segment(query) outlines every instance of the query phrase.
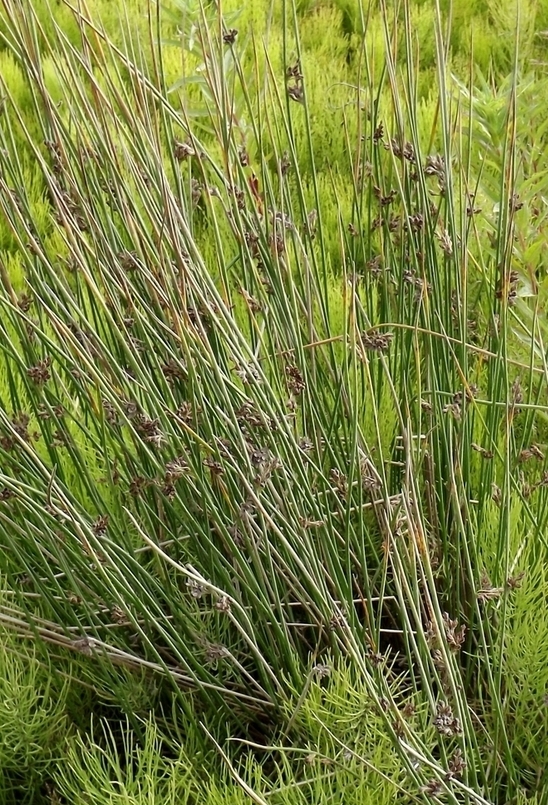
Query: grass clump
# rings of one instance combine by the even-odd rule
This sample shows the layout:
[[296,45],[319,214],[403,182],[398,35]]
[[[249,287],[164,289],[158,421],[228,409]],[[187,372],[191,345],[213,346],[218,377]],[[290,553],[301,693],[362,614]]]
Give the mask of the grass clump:
[[[526,740],[528,709],[542,706],[545,683],[541,648],[548,615],[533,608],[546,589],[546,421],[542,302],[543,176],[534,168],[544,149],[543,134],[528,133],[529,158],[519,136],[521,99],[532,96],[518,57],[510,75],[492,82],[453,77],[444,12],[406,4],[378,12],[337,4],[272,7],[263,44],[252,27],[267,9],[256,3],[238,31],[234,7],[184,4],[165,21],[149,14],[150,42],[128,28],[116,37],[84,9],[70,11],[72,24],[4,0],[1,57],[9,67],[1,125],[0,400],[0,566],[11,596],[0,617],[13,632],[75,658],[71,678],[87,691],[85,718],[75,719],[60,761],[47,760],[48,773],[69,802],[87,796],[168,802],[186,798],[324,801],[327,792],[349,801],[431,798],[481,803],[545,797],[542,716]],[[174,21],[179,13],[183,76],[172,82]]]

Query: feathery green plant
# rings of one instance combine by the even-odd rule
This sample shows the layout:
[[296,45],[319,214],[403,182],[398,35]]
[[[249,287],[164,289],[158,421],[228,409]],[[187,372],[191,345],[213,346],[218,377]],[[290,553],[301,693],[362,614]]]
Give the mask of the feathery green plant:
[[[31,648],[20,643],[11,629],[1,626],[0,634],[0,802],[11,802],[12,793],[17,795],[17,802],[31,802],[47,778],[47,773],[63,754],[63,746],[69,731],[67,709],[69,682],[61,680],[44,658]],[[11,608],[8,594],[2,591],[2,609],[4,618],[8,619]]]

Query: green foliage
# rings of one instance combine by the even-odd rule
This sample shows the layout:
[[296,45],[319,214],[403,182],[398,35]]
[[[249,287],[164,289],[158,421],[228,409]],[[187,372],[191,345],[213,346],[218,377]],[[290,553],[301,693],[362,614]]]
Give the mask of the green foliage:
[[[108,728],[96,729],[90,737],[71,741],[64,761],[55,777],[57,792],[76,805],[89,801],[90,796],[97,803],[114,800],[133,805],[144,803],[192,803],[196,797],[208,805],[230,802],[243,803],[248,801],[246,790],[251,790],[256,801],[267,801],[283,805],[343,800],[350,803],[391,803],[400,790],[404,777],[379,719],[375,717],[365,688],[353,685],[348,669],[332,670],[328,682],[314,682],[294,713],[301,740],[299,747],[280,745],[263,748],[273,772],[267,775],[263,765],[251,752],[247,742],[228,741],[222,750],[229,761],[233,779],[221,771],[205,756],[190,753],[186,742],[175,751],[163,742],[153,721],[144,722],[144,738],[139,742],[127,724],[117,739]],[[298,702],[289,702],[289,714]],[[383,769],[382,777],[376,770]]]
[[[50,769],[70,712],[80,731],[68,738],[54,776],[68,801],[180,802],[193,799],[298,802],[374,802],[419,796],[480,803],[544,797],[545,721],[539,709],[545,687],[545,619],[534,614],[546,590],[546,332],[544,79],[538,79],[535,5],[510,42],[517,5],[470,4],[468,17],[460,8],[449,31],[449,4],[406,3],[366,10],[356,3],[179,3],[147,20],[139,3],[121,24],[108,4],[99,3],[92,19],[64,5],[3,0],[0,238],[0,562],[11,596],[0,612],[13,631],[54,648],[62,668],[67,652],[77,658],[72,672],[88,694],[82,719],[74,716],[74,700],[29,653],[20,667],[6,638],[6,687],[15,691],[20,712],[5,733],[18,769],[2,764],[6,778],[31,768]],[[227,782],[209,754],[215,745],[237,787]],[[99,711],[100,729],[87,728],[91,710]],[[476,42],[468,35],[471,18],[480,25]]]
[[[44,659],[45,653],[38,654],[26,644],[14,639],[14,635],[2,623],[0,634],[0,767],[2,774],[0,785],[0,801],[11,802],[11,796],[17,794],[18,801],[31,801],[32,796],[36,795],[50,770],[62,755],[62,748],[69,731],[69,723],[66,712],[68,693],[68,682],[63,680]],[[3,593],[3,612],[10,611]]]
[[[515,572],[518,588],[510,606],[504,649],[504,660],[506,684],[504,694],[504,705],[507,721],[511,726],[514,749],[517,761],[526,771],[526,779],[538,781],[539,777],[543,786],[548,785],[547,768],[548,725],[546,716],[548,681],[548,658],[547,654],[548,620],[544,603],[547,592],[546,554],[536,546],[535,536],[531,535],[530,541],[516,558]],[[520,571],[525,574],[523,580],[519,579]],[[500,617],[495,610],[494,617]]]
[[2,672],[1,705],[0,718],[2,725],[0,749],[3,770],[27,774],[37,771],[54,757],[59,747],[60,739],[66,729],[65,705],[66,691],[53,684],[51,677],[32,654],[18,656],[14,643],[8,640],[5,631],[2,636],[2,648],[0,659]]
[[[200,783],[196,767],[192,770],[189,762],[182,754],[174,760],[163,756],[161,741],[154,723],[148,720],[145,727],[143,744],[139,743],[127,725],[123,730],[121,740],[117,740],[108,727],[93,732],[89,739],[77,738],[68,745],[65,761],[59,768],[55,781],[58,792],[75,805],[87,803],[91,800],[98,803],[115,801],[129,805],[177,805],[195,801],[205,780]],[[103,732],[102,740],[94,739],[97,732]]]

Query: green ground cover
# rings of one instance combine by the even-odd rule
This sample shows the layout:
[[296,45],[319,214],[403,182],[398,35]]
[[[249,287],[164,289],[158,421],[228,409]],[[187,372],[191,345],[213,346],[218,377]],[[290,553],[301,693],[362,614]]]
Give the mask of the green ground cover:
[[546,316],[546,44],[548,2],[360,4],[357,0],[132,3],[1,0],[0,13],[0,803],[353,803],[413,802],[548,803],[548,655]]

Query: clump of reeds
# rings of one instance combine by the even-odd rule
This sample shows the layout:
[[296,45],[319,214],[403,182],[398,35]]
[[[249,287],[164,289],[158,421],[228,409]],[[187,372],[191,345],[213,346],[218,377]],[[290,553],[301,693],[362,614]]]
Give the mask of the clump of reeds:
[[[314,111],[333,93],[302,41],[297,9],[284,2],[279,30],[264,47],[216,9],[197,6],[186,46],[197,80],[188,75],[169,93],[160,48],[129,38],[117,48],[87,13],[75,11],[78,45],[58,28],[46,37],[39,16],[15,0],[4,0],[4,52],[17,92],[5,80],[0,179],[3,242],[0,335],[0,544],[14,606],[2,618],[23,637],[35,636],[94,671],[97,688],[124,689],[128,669],[176,703],[207,745],[217,745],[247,794],[254,774],[236,771],[218,726],[263,746],[310,741],[310,719],[322,719],[318,680],[333,672],[364,697],[365,743],[381,736],[390,758],[370,758],[337,727],[323,754],[336,765],[343,759],[394,778],[411,796],[492,802],[537,784],[546,750],[539,741],[546,729],[539,720],[526,762],[508,717],[520,708],[520,691],[508,684],[507,672],[527,656],[535,625],[525,626],[527,569],[544,566],[546,512],[542,340],[537,307],[528,304],[512,253],[527,211],[520,186],[516,69],[508,90],[499,156],[485,169],[497,188],[497,207],[482,211],[483,178],[472,135],[481,113],[450,83],[441,12],[435,18],[437,72],[435,115],[421,118],[410,8],[393,17],[384,6],[385,70],[370,64],[364,38],[354,53],[338,53],[347,80],[325,125]],[[526,700],[540,707],[546,667],[538,665]],[[143,715],[120,702],[138,730]],[[331,158],[326,130],[340,138]]]

